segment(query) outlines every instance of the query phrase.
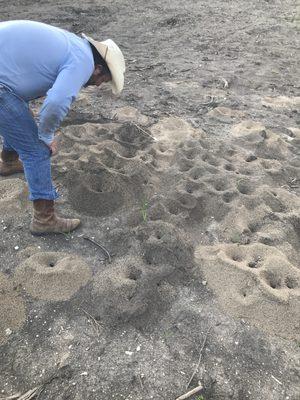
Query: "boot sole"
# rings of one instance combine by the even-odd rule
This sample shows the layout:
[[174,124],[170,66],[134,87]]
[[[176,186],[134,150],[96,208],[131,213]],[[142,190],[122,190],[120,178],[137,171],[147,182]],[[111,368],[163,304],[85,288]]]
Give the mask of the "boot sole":
[[39,236],[56,235],[67,235],[71,233],[76,229],[78,228],[75,228],[74,230],[67,232],[35,232],[30,230],[30,233],[34,236]]
[[17,174],[24,173],[24,171],[13,171],[15,172],[3,173],[0,172],[0,176],[4,176],[5,177]]

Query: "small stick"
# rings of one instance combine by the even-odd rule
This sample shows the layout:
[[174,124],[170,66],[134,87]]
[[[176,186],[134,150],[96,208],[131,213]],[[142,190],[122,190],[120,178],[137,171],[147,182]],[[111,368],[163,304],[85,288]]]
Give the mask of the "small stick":
[[83,236],[83,238],[88,241],[89,241],[97,246],[102,249],[102,250],[107,256],[110,264],[111,262],[111,256],[109,252],[105,247],[94,240],[87,236]]
[[221,79],[224,84],[224,88],[228,88],[229,85],[227,80],[226,79],[222,77]]
[[201,362],[202,356],[203,351],[207,340],[208,335],[212,327],[213,326],[210,326],[205,335],[200,351],[198,362],[194,371],[186,387],[187,388],[188,388],[195,375],[197,372]]
[[99,334],[99,328],[101,328],[101,326],[97,320],[89,313],[87,311],[80,307],[80,308],[86,315],[86,316],[92,320],[96,326],[97,333]]
[[271,376],[278,384],[282,385],[282,381],[281,383],[277,378],[272,375]]
[[208,96],[210,97],[210,101],[205,103],[200,103],[200,106],[206,106],[211,104],[214,103],[215,99],[213,96]]
[[202,385],[199,385],[199,386],[193,389],[185,394],[184,394],[176,399],[177,400],[183,400],[187,399],[193,395],[197,393],[203,389]]
[[27,391],[27,392],[22,395],[18,394],[4,398],[1,397],[0,400],[15,400],[13,399],[20,400],[29,400],[34,398],[38,393],[38,391],[42,388],[42,384],[41,386],[38,386],[33,389]]
[[142,380],[140,374],[138,375],[139,381],[141,388],[142,390],[144,388]]
[[133,125],[142,132],[146,135],[148,136],[154,141],[156,140],[152,135],[147,132],[142,128],[138,125],[133,122],[132,123]]

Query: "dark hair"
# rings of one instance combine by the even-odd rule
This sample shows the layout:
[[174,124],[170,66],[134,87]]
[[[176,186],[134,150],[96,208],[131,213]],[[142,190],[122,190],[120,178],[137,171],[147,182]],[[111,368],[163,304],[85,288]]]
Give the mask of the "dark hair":
[[100,64],[103,69],[103,73],[106,75],[111,75],[111,73],[107,65],[107,64],[103,58],[94,46],[90,43],[91,48],[93,53],[94,62],[95,66]]

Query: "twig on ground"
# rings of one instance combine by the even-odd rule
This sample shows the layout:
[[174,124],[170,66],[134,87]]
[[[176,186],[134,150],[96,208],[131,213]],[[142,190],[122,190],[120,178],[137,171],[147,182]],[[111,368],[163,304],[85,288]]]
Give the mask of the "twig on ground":
[[111,256],[108,250],[102,245],[97,242],[91,238],[87,236],[83,236],[83,240],[84,239],[92,243],[100,248],[107,256],[109,263],[111,263]]
[[228,88],[229,85],[227,80],[226,79],[222,77],[221,80],[224,84],[224,88]]
[[43,386],[44,385],[41,385],[34,388],[27,391],[27,392],[22,395],[20,393],[15,395],[4,398],[1,397],[0,400],[28,400],[32,399],[37,396],[39,391],[42,390]]
[[201,108],[203,106],[207,106],[212,104],[216,101],[215,100],[214,96],[209,96],[210,98],[209,102],[201,103],[200,104]]
[[133,124],[136,128],[149,137],[154,141],[156,140],[151,134],[147,132],[142,128],[138,125],[136,123],[132,122],[132,126]]
[[278,384],[282,385],[282,381],[281,383],[277,378],[272,375],[271,376]]
[[210,326],[206,333],[200,350],[198,362],[190,379],[186,387],[187,388],[188,388],[194,377],[197,372],[201,362],[203,352],[209,333],[212,328],[212,326]]
[[183,400],[187,399],[193,395],[197,393],[203,389],[202,385],[200,385],[190,391],[177,398],[176,400]]
[[58,378],[58,372],[64,367],[60,367],[45,381],[41,384],[32,389],[29,390],[25,393],[23,395],[20,393],[7,397],[3,398],[4,397],[0,397],[0,400],[29,400],[34,399],[38,400],[41,394],[44,390],[46,386],[50,384],[53,380]]
[[80,307],[79,307],[86,315],[89,319],[91,319],[95,326],[97,332],[99,335],[99,328],[101,328],[101,326],[97,320],[89,313],[84,309]]
[[140,373],[138,376],[140,385],[141,387],[142,390],[144,387],[141,376],[140,377]]

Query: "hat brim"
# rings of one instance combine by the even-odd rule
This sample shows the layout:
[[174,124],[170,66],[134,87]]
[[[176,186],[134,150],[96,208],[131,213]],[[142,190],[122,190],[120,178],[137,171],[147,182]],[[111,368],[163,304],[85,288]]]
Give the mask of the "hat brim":
[[84,34],[82,35],[89,43],[95,47],[106,63],[111,73],[112,79],[110,83],[113,92],[116,96],[121,93],[124,87],[124,83],[125,63],[124,57],[121,51],[117,45],[111,39],[101,42],[95,40],[89,37]]

